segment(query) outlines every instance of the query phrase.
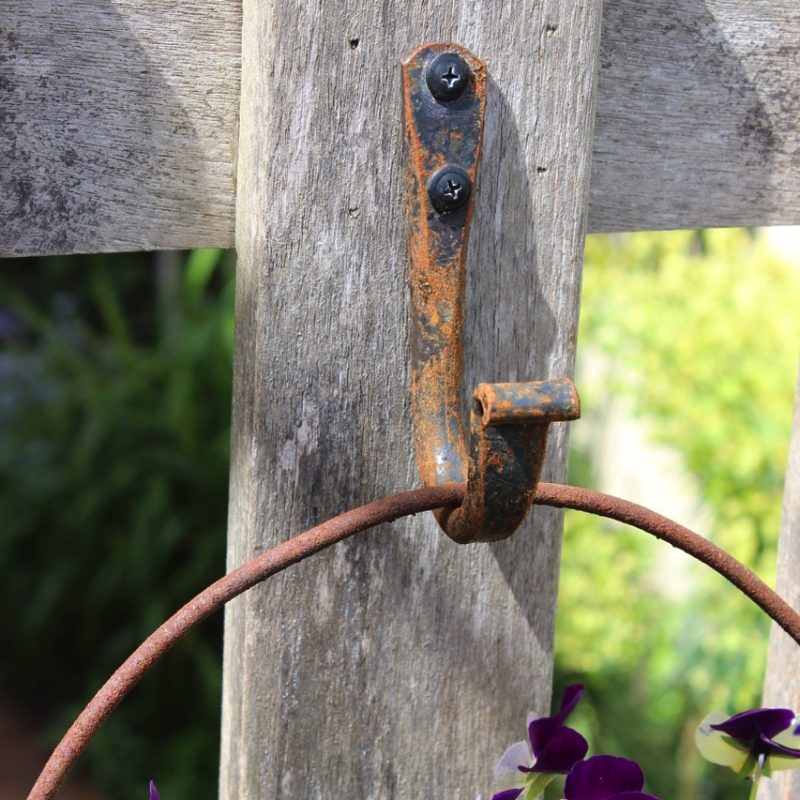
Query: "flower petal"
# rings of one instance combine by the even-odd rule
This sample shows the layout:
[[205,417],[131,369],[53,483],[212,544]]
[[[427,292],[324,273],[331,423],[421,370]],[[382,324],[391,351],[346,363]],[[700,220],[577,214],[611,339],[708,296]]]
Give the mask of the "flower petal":
[[659,800],[654,796],[647,793],[635,791],[617,793],[611,796],[606,800]]
[[150,800],[161,800],[160,795],[153,780],[149,781],[149,792]]
[[644,775],[638,764],[628,759],[605,755],[599,755],[575,764],[566,779],[564,790],[564,800],[606,800],[622,793],[640,793],[644,783]]
[[[768,740],[765,744],[770,748],[764,764],[762,774],[766,777],[770,777],[773,772],[791,769],[797,769],[800,765],[800,750],[797,746],[796,737],[789,733],[787,737],[780,733],[774,740]],[[778,741],[787,739],[795,739],[791,743],[793,747],[788,746]]]
[[793,757],[778,755],[773,755],[768,758],[763,769],[763,775],[768,778],[773,772],[793,769],[797,769],[799,766],[797,758]]
[[519,788],[506,789],[492,795],[491,800],[515,800],[523,793],[523,788],[519,787]]
[[797,729],[793,732],[791,729],[782,732],[772,737],[773,742],[792,749],[800,749],[800,733]]
[[541,752],[540,752],[532,769],[537,772],[565,774],[578,762],[584,758],[588,750],[588,743],[581,734],[569,727],[561,727],[551,735]]
[[[494,768],[494,775],[496,780],[503,783],[504,788],[509,788],[513,786],[522,786],[525,779],[524,773],[532,766],[533,758],[528,745],[524,740],[510,746],[501,757]],[[513,780],[510,784],[506,781],[509,779]]]
[[573,684],[565,687],[563,694],[561,706],[559,711],[555,716],[562,724],[569,715],[576,707],[583,695],[585,690],[583,684]]
[[768,757],[772,758],[773,753],[780,754],[800,760],[800,750],[797,749],[798,742],[794,742],[794,747],[787,746],[781,743],[776,736],[773,740],[762,735],[759,739],[761,743],[769,749],[767,753]]
[[772,738],[770,745],[774,748],[767,760],[764,772],[768,776],[771,772],[800,767],[798,760],[800,756],[800,736],[790,730],[781,733]]
[[528,736],[533,754],[538,757],[552,733],[563,725],[570,713],[574,710],[584,693],[584,687],[578,683],[566,687],[563,693],[560,710],[553,715],[536,719],[529,715],[528,724]]
[[739,772],[749,758],[749,748],[739,744],[734,740],[720,731],[718,726],[730,719],[727,715],[721,712],[711,712],[701,722],[695,734],[695,742],[699,751],[704,758],[712,763],[730,767],[735,771]]
[[790,727],[794,721],[795,715],[792,710],[780,708],[760,708],[746,711],[731,717],[724,722],[713,726],[715,730],[720,731],[742,743],[749,743],[755,741],[762,735],[771,738]]

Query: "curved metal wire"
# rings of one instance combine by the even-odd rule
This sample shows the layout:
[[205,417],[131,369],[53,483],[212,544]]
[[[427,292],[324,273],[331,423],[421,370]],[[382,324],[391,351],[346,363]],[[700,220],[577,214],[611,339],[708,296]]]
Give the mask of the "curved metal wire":
[[576,510],[615,520],[639,529],[674,546],[710,567],[725,578],[755,603],[800,646],[800,614],[749,569],[728,553],[693,531],[651,510],[631,502],[595,491],[566,485],[542,483],[539,487],[534,503]]
[[[69,769],[81,754],[96,731],[154,663],[195,626],[230,600],[265,579],[339,541],[379,524],[424,511],[459,506],[464,496],[465,484],[448,484],[396,494],[351,510],[274,547],[220,579],[197,595],[146,639],[114,673],[80,714],[51,755],[28,796],[28,800],[50,800],[56,793]],[[560,484],[539,483],[535,504],[575,509],[623,522],[670,543],[711,567],[754,601],[800,645],[800,615],[746,567],[725,552],[694,532],[644,507],[594,491]]]

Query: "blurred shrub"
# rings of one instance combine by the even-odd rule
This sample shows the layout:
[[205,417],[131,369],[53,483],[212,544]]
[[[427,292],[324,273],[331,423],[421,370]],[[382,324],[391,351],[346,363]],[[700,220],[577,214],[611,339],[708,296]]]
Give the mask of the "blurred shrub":
[[[800,283],[798,272],[771,253],[762,238],[745,230],[711,231],[588,237],[578,355],[585,357],[598,350],[611,360],[612,371],[603,387],[582,386],[586,425],[608,395],[625,395],[650,422],[657,439],[676,448],[701,488],[702,501],[713,515],[713,539],[772,583],[800,339],[800,319],[796,312]],[[707,710],[733,711],[759,705],[769,620],[748,600],[706,568],[687,564],[691,591],[677,598],[664,591],[665,576],[660,558],[666,545],[582,515],[567,514],[556,640],[557,694],[562,684],[579,679],[587,685],[587,700],[581,712],[596,749],[638,759],[645,769],[651,791],[671,800],[743,796],[744,789],[730,771],[703,766],[694,751],[693,729]],[[589,453],[573,452],[571,480],[593,486]]]
[[[232,257],[217,251],[194,251],[180,270],[177,264],[157,272],[149,255],[9,262],[0,273],[0,311],[5,319],[0,396],[0,573],[0,597],[6,620],[0,628],[0,679],[3,689],[48,725],[48,747],[53,745],[85,702],[138,643],[193,594],[224,571],[233,314]],[[104,726],[82,764],[114,798],[140,798],[149,777],[156,777],[165,797],[216,798],[219,724],[221,619],[219,615],[164,660]]]
[[[223,571],[233,314],[232,257],[215,251],[194,251],[174,282],[158,281],[150,256],[8,262],[0,273],[0,521],[0,603],[7,621],[0,629],[0,687],[48,722],[52,746],[83,704],[137,643],[190,596]],[[600,348],[618,365],[607,386],[581,386],[586,424],[606,393],[626,394],[653,423],[659,437],[679,448],[715,517],[714,539],[772,580],[800,324],[795,309],[799,278],[745,230],[589,237],[579,354]],[[693,570],[693,592],[676,600],[663,595],[659,543],[581,515],[569,514],[563,555],[557,636],[556,695],[567,681],[581,680],[589,690],[574,723],[589,733],[594,749],[638,758],[644,766],[651,790],[668,800],[715,800],[743,790],[725,770],[704,771],[694,754],[693,728],[707,709],[738,710],[758,703],[768,625],[758,612],[718,577]],[[156,777],[164,797],[215,798],[218,762],[221,617],[216,617],[167,657],[108,721],[82,763],[115,799],[140,798],[147,778]],[[572,457],[572,481],[593,487],[590,455],[576,448]]]

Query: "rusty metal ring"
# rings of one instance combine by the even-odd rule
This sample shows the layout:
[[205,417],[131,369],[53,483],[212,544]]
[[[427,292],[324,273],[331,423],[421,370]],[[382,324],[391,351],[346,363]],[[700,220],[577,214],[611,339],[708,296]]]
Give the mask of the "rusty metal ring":
[[[233,598],[265,579],[337,542],[375,525],[438,506],[453,507],[463,500],[465,489],[463,484],[421,489],[381,499],[345,513],[277,545],[229,573],[202,591],[171,617],[143,642],[114,673],[75,720],[49,758],[28,796],[28,800],[51,800],[69,770],[102,724],[147,671],[172,647],[194,627]],[[589,490],[565,485],[543,483],[538,485],[535,501],[540,504],[583,511],[632,525],[680,549],[715,570],[751,599],[800,645],[800,614],[741,563],[702,536],[650,510],[624,500]]]

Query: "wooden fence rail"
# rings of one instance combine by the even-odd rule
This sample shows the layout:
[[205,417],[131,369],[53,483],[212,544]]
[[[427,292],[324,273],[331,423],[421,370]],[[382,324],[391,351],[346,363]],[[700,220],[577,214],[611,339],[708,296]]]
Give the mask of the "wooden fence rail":
[[[170,0],[68,0],[55,7],[43,1],[0,0],[0,256],[234,245],[235,172],[242,43],[241,0]],[[800,223],[800,129],[800,5],[784,0],[617,0],[604,4],[589,219],[591,232]],[[387,50],[385,31],[367,28],[359,15],[340,19],[316,41],[293,39],[293,60],[321,46],[341,48],[364,82],[375,64],[396,63],[403,55],[400,45]],[[515,63],[534,63],[544,42],[533,29],[516,41]],[[557,168],[552,151],[542,145],[530,177],[534,182]],[[562,17],[544,21],[547,36],[563,36]],[[291,75],[291,64],[273,64],[282,75]],[[477,54],[492,57],[476,35]],[[529,90],[525,100],[534,109],[539,99]],[[398,78],[392,75],[390,94],[399,94]],[[352,140],[352,152],[361,152],[363,141]],[[414,2],[405,14],[417,13]]]

